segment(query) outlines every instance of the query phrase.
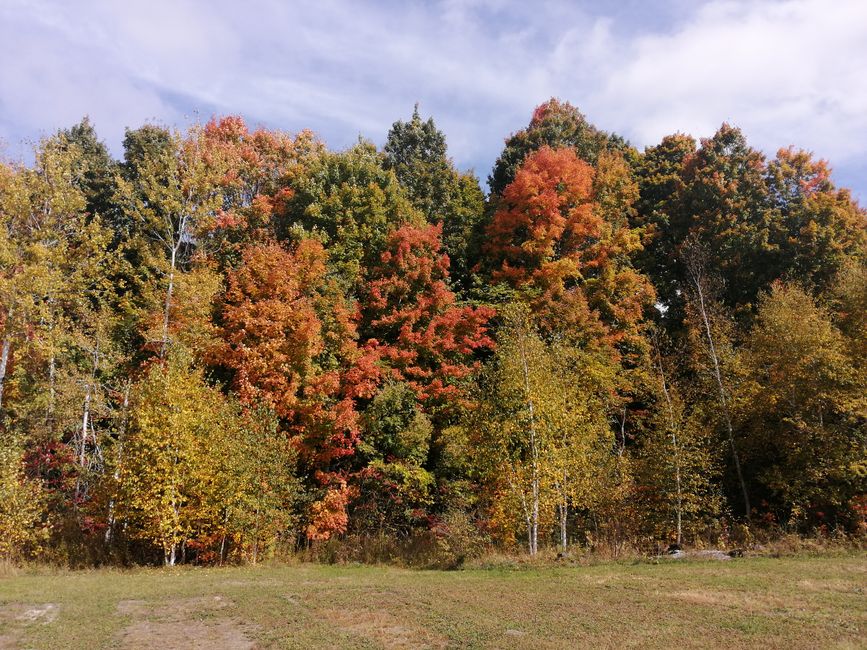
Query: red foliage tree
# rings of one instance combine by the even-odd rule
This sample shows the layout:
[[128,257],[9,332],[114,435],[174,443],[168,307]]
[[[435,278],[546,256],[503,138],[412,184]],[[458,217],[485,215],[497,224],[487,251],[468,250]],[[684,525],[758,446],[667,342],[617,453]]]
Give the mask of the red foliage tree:
[[448,289],[449,258],[440,251],[442,225],[420,227],[404,226],[391,233],[380,263],[369,274],[368,289],[364,309],[365,333],[369,336],[368,347],[376,350],[391,377],[409,384],[424,404],[443,404],[450,400],[460,400],[463,393],[458,381],[468,376],[477,366],[476,353],[493,348],[494,342],[487,334],[487,324],[495,311],[486,307],[459,306],[455,304],[455,294]]
[[197,143],[208,166],[217,172],[217,185],[223,196],[224,205],[214,222],[212,237],[218,240],[219,258],[234,254],[253,241],[268,240],[271,215],[292,197],[292,190],[283,185],[303,163],[323,150],[323,146],[310,131],[303,131],[294,137],[282,132],[259,128],[251,131],[239,115],[211,119],[199,133]]
[[597,263],[601,251],[597,244],[602,233],[603,220],[594,212],[592,200],[593,168],[578,159],[573,150],[544,147],[529,156],[504,192],[501,205],[487,231],[489,238],[485,249],[495,266],[493,277],[517,286],[550,274],[559,268],[559,272],[581,273],[586,267]]

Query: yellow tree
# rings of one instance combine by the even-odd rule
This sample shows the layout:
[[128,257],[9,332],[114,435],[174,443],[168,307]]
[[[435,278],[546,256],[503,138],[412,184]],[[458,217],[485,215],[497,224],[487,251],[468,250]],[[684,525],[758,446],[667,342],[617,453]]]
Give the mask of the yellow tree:
[[587,507],[592,499],[593,479],[600,466],[600,453],[605,454],[606,441],[610,444],[604,406],[599,397],[599,386],[612,380],[613,374],[589,359],[562,347],[546,344],[535,330],[526,307],[518,307],[506,312],[506,325],[502,328],[496,355],[483,378],[483,397],[473,423],[489,482],[494,491],[501,489],[508,497],[513,516],[518,514],[525,524],[529,554],[536,555],[539,547],[539,531],[556,511],[561,547],[566,548],[569,506]]
[[227,557],[227,538],[234,544],[239,555],[255,564],[263,555],[273,554],[281,544],[293,545],[298,524],[297,507],[302,490],[300,482],[296,475],[297,451],[291,440],[279,429],[277,416],[267,407],[259,406],[250,409],[235,418],[236,426],[227,443],[221,463],[224,475],[224,496],[218,499],[224,522],[220,537],[219,558],[222,563]]
[[119,473],[119,518],[132,525],[133,535],[153,542],[161,547],[166,565],[175,565],[189,540],[210,532],[218,526],[224,491],[222,469],[229,444],[227,437],[234,429],[231,410],[220,392],[206,385],[200,371],[191,368],[189,358],[179,350],[162,363],[155,363],[134,390],[130,425],[124,445],[124,454]]
[[743,422],[759,481],[767,491],[764,496],[781,520],[800,525],[844,524],[851,498],[864,494],[867,482],[867,377],[859,365],[861,359],[853,358],[847,339],[832,321],[831,315],[800,287],[777,283],[760,299],[756,325],[743,352],[746,378],[742,386]]
[[7,436],[0,444],[0,554],[7,562],[29,554],[34,554],[40,550],[42,542],[47,538],[48,530],[44,520],[45,501],[42,487],[39,482],[27,477],[22,459],[23,449],[17,440],[11,439]]

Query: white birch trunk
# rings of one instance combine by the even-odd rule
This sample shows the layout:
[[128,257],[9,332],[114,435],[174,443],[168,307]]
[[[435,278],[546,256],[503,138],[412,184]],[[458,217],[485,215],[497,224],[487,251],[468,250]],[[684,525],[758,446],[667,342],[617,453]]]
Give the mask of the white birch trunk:
[[162,333],[162,340],[160,358],[165,359],[167,352],[169,337],[169,331],[170,313],[172,301],[175,274],[177,259],[177,246],[173,246],[171,253],[170,269],[164,309],[164,315]]
[[11,336],[7,336],[3,339],[2,346],[2,350],[0,350],[0,414],[2,414],[2,404],[8,360],[11,347]]
[[701,278],[693,271],[693,282],[696,289],[699,302],[700,313],[703,323],[708,345],[708,352],[712,362],[714,376],[718,390],[720,404],[736,470],[744,501],[745,515],[748,521],[750,519],[751,509],[749,498],[733,433],[733,427],[729,410],[728,400],[721,373],[719,360],[716,350],[705,303]]
[[86,452],[87,432],[89,424],[90,414],[91,392],[91,384],[88,383],[84,400],[82,420],[81,431],[81,443],[79,457],[79,465],[84,469],[86,462]]

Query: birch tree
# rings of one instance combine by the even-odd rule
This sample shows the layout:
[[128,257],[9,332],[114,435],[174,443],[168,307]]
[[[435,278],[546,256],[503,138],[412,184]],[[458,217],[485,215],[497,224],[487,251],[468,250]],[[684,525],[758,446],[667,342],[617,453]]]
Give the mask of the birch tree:
[[729,445],[739,487],[743,497],[744,515],[748,521],[751,515],[751,505],[734,431],[730,392],[723,374],[718,336],[712,324],[713,312],[712,279],[709,275],[705,250],[698,240],[693,239],[683,248],[683,252],[688,281],[688,313],[692,313],[699,340],[701,340],[716,390],[720,413]]
[[493,482],[505,485],[511,501],[515,504],[526,529],[528,551],[532,556],[538,553],[540,528],[553,519],[557,519],[560,544],[564,551],[567,545],[568,518],[571,504],[585,507],[589,504],[598,451],[602,448],[607,432],[604,408],[585,389],[590,383],[586,375],[592,372],[587,365],[571,362],[569,351],[545,343],[533,327],[528,310],[518,307],[507,312],[496,355],[485,378],[486,390],[481,410],[480,441],[490,462]]
[[137,161],[135,178],[119,180],[119,199],[136,224],[136,230],[160,255],[153,260],[163,277],[160,316],[150,339],[157,344],[159,357],[165,360],[169,349],[177,275],[189,270],[194,254],[206,247],[210,231],[218,212],[224,205],[218,181],[222,174],[219,162],[204,156],[200,141],[200,128],[194,127],[185,138],[179,132],[172,133],[168,145],[142,150],[142,160]]

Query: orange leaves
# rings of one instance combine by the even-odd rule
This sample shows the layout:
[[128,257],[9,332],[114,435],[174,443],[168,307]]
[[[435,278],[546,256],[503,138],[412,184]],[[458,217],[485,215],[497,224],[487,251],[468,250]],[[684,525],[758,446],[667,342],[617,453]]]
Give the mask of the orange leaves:
[[[501,205],[488,229],[489,241],[484,249],[494,263],[493,278],[505,280],[514,286],[519,286],[535,276],[562,275],[562,270],[577,275],[586,266],[593,265],[600,252],[599,247],[595,245],[602,233],[602,219],[595,214],[592,200],[593,169],[578,158],[572,149],[554,149],[544,147],[529,155],[517,173],[514,180],[504,191]],[[565,259],[571,264],[556,263]]]
[[[223,362],[236,370],[236,386],[241,397],[248,402],[262,397],[283,417],[288,417],[296,406],[301,387],[310,371],[309,361],[322,351],[321,325],[315,311],[314,298],[307,289],[311,279],[324,274],[324,253],[318,244],[310,242],[303,245],[308,251],[291,253],[276,244],[248,248],[244,255],[244,263],[240,269],[230,274],[224,314],[224,334],[227,345]],[[319,260],[314,249],[318,246]]]
[[335,458],[352,454],[358,433],[353,397],[371,393],[373,366],[359,351],[355,343],[356,333],[352,315],[326,279],[325,252],[321,244],[312,240],[304,240],[291,252],[274,243],[247,247],[240,268],[229,273],[223,316],[221,363],[235,371],[234,387],[241,399],[249,404],[259,401],[269,404],[297,436],[306,458],[318,465],[326,464]]
[[[622,158],[607,154],[599,156],[599,164],[605,175],[600,184],[592,167],[577,157],[574,149],[542,147],[527,157],[503,193],[499,208],[487,230],[488,240],[484,250],[488,258],[492,277],[526,293],[546,327],[571,331],[577,335],[602,337],[615,344],[641,320],[643,309],[653,301],[653,290],[646,278],[630,268],[628,256],[641,247],[637,234],[628,227],[628,215],[635,193]],[[598,193],[604,189],[605,206],[597,204]]]
[[324,541],[330,539],[333,535],[345,532],[349,519],[346,508],[350,500],[356,495],[357,489],[352,487],[348,487],[344,480],[335,488],[329,488],[322,499],[312,504],[311,509],[311,523],[307,526],[306,533],[307,538],[312,541]]

